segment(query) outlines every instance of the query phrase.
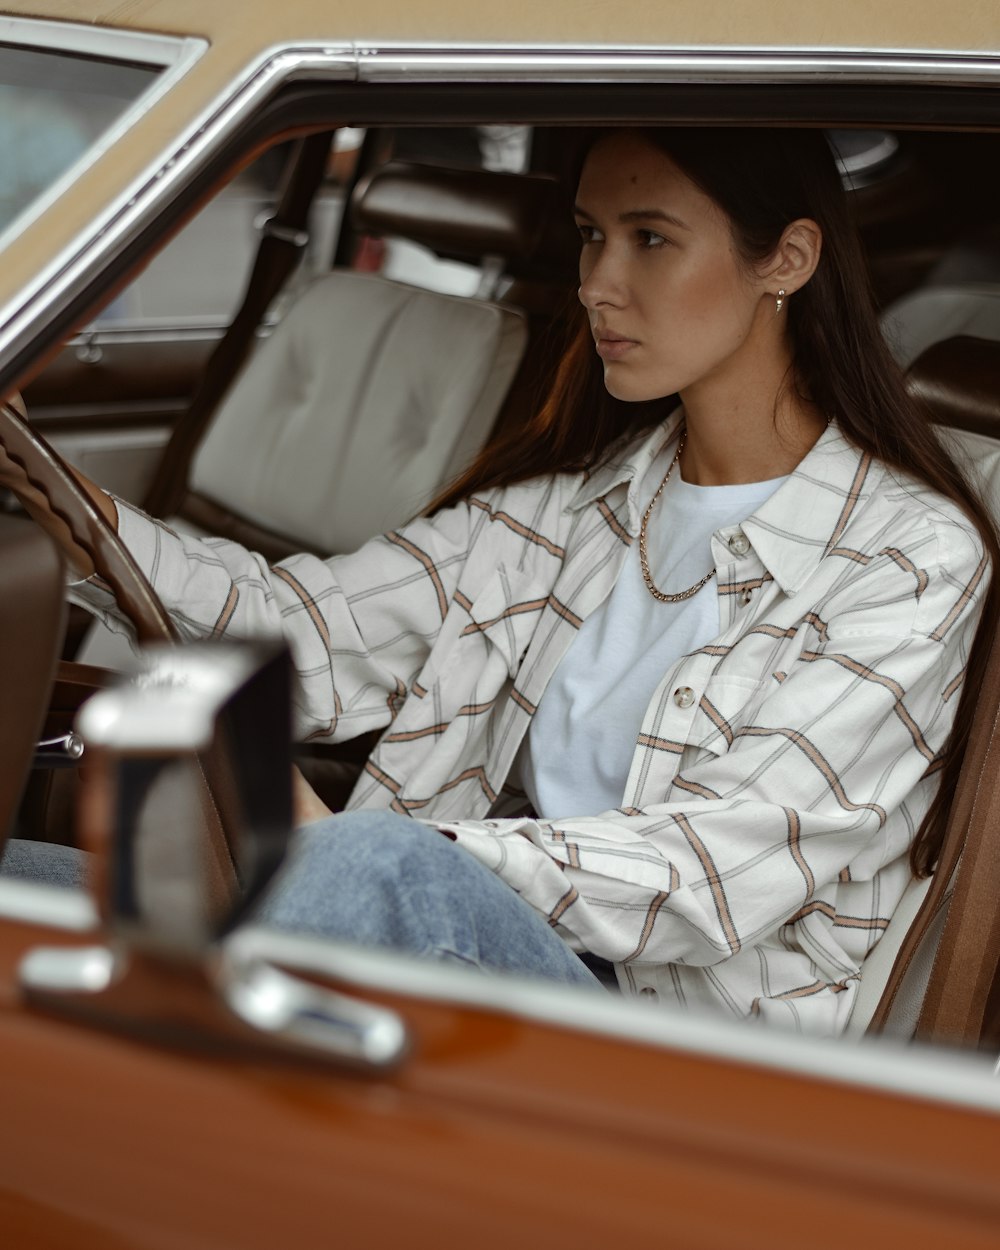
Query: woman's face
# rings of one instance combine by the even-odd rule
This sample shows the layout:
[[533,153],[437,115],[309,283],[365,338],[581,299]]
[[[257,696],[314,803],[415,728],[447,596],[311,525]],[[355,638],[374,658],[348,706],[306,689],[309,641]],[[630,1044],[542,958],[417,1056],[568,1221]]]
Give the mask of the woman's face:
[[774,309],[762,282],[738,259],[727,216],[667,155],[635,133],[623,132],[599,141],[588,154],[579,185],[576,218],[582,237],[579,298],[586,308],[610,394],[621,400],[641,401],[687,391],[705,381],[738,381],[752,365],[754,335]]

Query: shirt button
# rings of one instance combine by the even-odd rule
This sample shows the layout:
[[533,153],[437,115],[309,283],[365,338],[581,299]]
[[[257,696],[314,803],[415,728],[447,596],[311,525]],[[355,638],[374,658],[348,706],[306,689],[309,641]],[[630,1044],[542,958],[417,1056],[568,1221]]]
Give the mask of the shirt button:
[[695,702],[695,693],[691,687],[683,686],[676,689],[673,693],[673,698],[676,705],[684,710],[689,707]]
[[740,605],[745,607],[751,603],[753,592],[749,588],[742,591],[739,596],[739,601]]
[[640,996],[648,999],[655,1000],[659,997],[656,989],[650,986],[645,986],[640,991]]
[[730,538],[728,542],[729,549],[737,556],[743,556],[750,550],[750,543],[747,537],[741,530],[737,530]]

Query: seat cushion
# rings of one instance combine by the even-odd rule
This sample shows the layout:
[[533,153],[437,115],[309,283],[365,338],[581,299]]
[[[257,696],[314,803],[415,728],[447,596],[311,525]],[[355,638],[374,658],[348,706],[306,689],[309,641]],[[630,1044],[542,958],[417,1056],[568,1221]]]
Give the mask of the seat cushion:
[[483,446],[524,353],[528,331],[521,313],[497,304],[425,291],[362,273],[335,271],[310,285],[268,339],[263,340],[214,419],[194,461],[190,481],[194,493],[312,549],[330,553],[354,549],[371,536],[401,524],[415,514]]

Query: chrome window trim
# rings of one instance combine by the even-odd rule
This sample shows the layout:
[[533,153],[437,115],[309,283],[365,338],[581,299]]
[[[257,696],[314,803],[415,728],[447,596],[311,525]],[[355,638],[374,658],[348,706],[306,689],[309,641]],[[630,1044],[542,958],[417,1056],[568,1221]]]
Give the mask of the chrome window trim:
[[[436,964],[389,951],[373,950],[248,925],[230,936],[221,947],[225,963],[234,971],[264,962],[294,971],[327,975],[347,986],[463,1008],[483,1009],[537,1024],[739,1064],[936,1103],[1000,1114],[1000,1081],[996,1080],[994,1060],[981,1054],[916,1048],[885,1039],[846,1040],[803,1036],[742,1021],[664,1010],[634,1000],[509,976],[489,976],[455,965]],[[100,934],[100,916],[89,893],[0,877],[0,919],[73,934]]]
[[[224,964],[234,971],[261,963],[334,977],[346,987],[379,991],[459,1007],[478,1008],[538,1024],[776,1072],[1000,1115],[1000,1088],[992,1058],[973,1052],[921,1049],[882,1038],[851,1040],[807,1037],[746,1022],[668,1010],[592,991],[513,977],[490,976],[455,965],[438,964],[400,954],[249,926],[238,930],[223,943]],[[100,933],[100,917],[89,893],[0,876],[0,920],[30,924],[69,934]]]
[[915,50],[811,49],[725,48],[599,48],[466,46],[443,49],[433,45],[358,45],[359,80],[363,82],[514,83],[574,82],[587,83],[725,83],[737,76],[742,83],[815,83],[888,84],[910,79],[923,85],[986,85],[1000,83],[1000,53],[939,54]]
[[[168,338],[171,342],[195,342],[216,339],[224,332],[230,322],[224,318],[197,318],[187,322],[159,317],[144,322],[127,321],[111,322],[94,327],[86,327],[66,341],[66,347],[93,345],[141,344],[161,342]],[[258,333],[262,338],[266,332],[258,329]]]
[[209,46],[205,39],[140,32],[28,17],[0,16],[0,44],[113,60],[184,70]]
[[440,964],[396,953],[248,926],[238,930],[223,943],[224,959],[234,964],[275,963],[292,971],[328,974],[343,985],[462,1007],[479,1008],[539,1024],[783,1073],[1000,1115],[1000,1083],[996,1078],[993,1058],[978,1053],[914,1047],[883,1037],[854,1040],[803,1036],[790,1030],[762,1027],[754,1022],[677,1011],[575,987],[508,976],[490,976],[461,966]]
[[[913,51],[880,51],[741,48],[694,50],[679,48],[598,48],[365,44],[274,46],[254,61],[204,111],[173,148],[159,153],[132,185],[93,222],[88,231],[57,255],[17,297],[0,308],[0,371],[79,292],[96,271],[117,255],[151,218],[176,185],[191,177],[213,152],[271,93],[286,82],[314,79],[371,84],[392,82],[454,84],[478,82],[611,84],[632,83],[848,83],[982,86],[1000,84],[1000,54],[944,55]],[[363,96],[351,121],[363,117]]]

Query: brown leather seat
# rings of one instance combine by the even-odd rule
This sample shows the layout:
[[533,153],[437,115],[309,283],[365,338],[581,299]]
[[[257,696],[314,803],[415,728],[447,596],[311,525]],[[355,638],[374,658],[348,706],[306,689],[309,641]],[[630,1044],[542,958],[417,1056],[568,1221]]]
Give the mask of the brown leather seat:
[[907,370],[928,348],[957,336],[969,336],[990,340],[1000,340],[1000,283],[983,282],[920,287],[897,300],[883,311],[880,321],[896,360]]
[[936,421],[945,426],[1000,439],[1000,341],[968,336],[960,336],[933,343],[915,360],[907,372],[907,385],[911,394],[927,406]]
[[[1000,709],[1000,636],[996,637],[980,692],[969,744],[953,800],[945,848],[934,880],[912,882],[887,930],[862,969],[861,988],[848,1032],[856,1036],[867,1028],[900,1037],[953,1045],[1000,1047]],[[974,477],[978,478],[1000,524],[1000,341],[961,336],[932,343],[912,364],[906,376],[909,391],[926,404],[934,420],[949,428],[949,438]]]
[[46,715],[61,642],[65,617],[63,563],[54,543],[39,529],[23,519],[0,516],[0,654],[3,658],[3,696],[0,700],[0,739],[5,757],[0,776],[0,852],[10,834]]

